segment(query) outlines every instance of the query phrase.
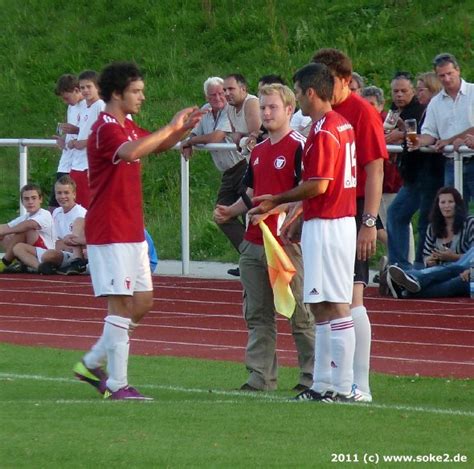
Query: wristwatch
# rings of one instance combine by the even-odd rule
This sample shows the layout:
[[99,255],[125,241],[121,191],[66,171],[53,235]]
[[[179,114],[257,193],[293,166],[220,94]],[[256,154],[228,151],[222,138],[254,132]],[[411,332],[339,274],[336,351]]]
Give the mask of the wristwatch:
[[366,226],[367,227],[371,228],[376,226],[376,223],[377,217],[374,216],[368,213],[362,215],[362,224]]

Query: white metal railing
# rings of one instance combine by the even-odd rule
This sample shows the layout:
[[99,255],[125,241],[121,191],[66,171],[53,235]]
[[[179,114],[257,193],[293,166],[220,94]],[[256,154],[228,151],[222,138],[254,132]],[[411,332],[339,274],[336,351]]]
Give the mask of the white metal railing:
[[[185,275],[189,274],[190,257],[189,240],[189,162],[181,157],[181,242],[182,264],[182,274]],[[27,184],[28,176],[28,147],[50,147],[57,148],[56,140],[52,139],[28,139],[0,139],[0,147],[18,147],[19,153],[19,184],[20,188]],[[467,157],[474,151],[465,146],[461,147],[458,152],[454,152],[452,144],[445,147],[445,152],[449,157],[454,159],[454,184],[461,194],[463,193],[463,183],[462,179],[463,171],[462,162],[464,153]],[[236,150],[236,145],[225,143],[215,143],[204,145],[196,145],[194,148],[201,151],[222,150]],[[387,150],[391,153],[398,153],[402,152],[402,145],[387,145]],[[433,147],[423,147],[420,151],[427,152],[433,152]],[[20,213],[24,215],[25,211],[20,199]],[[172,148],[178,151],[181,149],[180,143]]]

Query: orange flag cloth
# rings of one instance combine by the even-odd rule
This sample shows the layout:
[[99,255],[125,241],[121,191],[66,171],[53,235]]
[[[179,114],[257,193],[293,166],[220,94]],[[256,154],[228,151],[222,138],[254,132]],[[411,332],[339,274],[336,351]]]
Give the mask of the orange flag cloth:
[[290,287],[290,283],[296,272],[296,270],[288,256],[282,247],[277,241],[266,224],[262,220],[259,224],[263,234],[264,247],[267,260],[269,277],[273,292],[275,308],[278,313],[290,319],[294,312],[296,304],[293,294]]

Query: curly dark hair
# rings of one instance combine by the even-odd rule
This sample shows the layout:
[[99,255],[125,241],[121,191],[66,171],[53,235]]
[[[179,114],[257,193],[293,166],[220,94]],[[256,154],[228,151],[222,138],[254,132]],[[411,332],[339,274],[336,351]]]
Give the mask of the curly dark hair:
[[434,235],[438,238],[445,238],[448,234],[447,232],[446,221],[439,208],[439,199],[442,194],[450,194],[453,196],[455,203],[455,214],[453,226],[453,230],[454,234],[459,233],[462,229],[467,216],[465,204],[461,195],[455,187],[442,187],[437,193],[430,214],[430,221],[432,225]]
[[107,104],[112,98],[113,91],[122,95],[131,82],[143,79],[143,73],[134,62],[115,62],[106,66],[102,71],[99,77],[98,83],[101,97]]

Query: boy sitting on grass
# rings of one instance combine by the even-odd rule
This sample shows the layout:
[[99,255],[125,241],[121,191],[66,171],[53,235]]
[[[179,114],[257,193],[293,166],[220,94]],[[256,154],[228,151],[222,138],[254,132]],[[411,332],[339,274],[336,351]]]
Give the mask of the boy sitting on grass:
[[53,237],[53,226],[52,217],[49,211],[41,208],[41,204],[43,200],[41,188],[35,184],[27,184],[22,187],[20,192],[22,204],[26,210],[26,214],[22,215],[7,223],[0,225],[0,246],[5,250],[5,254],[0,264],[0,271],[13,272],[24,272],[28,271],[28,267],[18,262],[13,262],[16,258],[14,251],[15,246],[20,243],[24,243],[33,246],[45,249],[49,249],[54,246]]

